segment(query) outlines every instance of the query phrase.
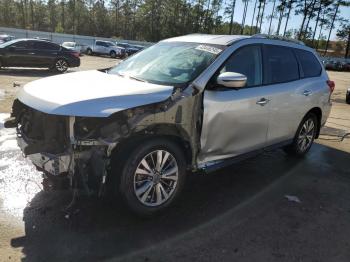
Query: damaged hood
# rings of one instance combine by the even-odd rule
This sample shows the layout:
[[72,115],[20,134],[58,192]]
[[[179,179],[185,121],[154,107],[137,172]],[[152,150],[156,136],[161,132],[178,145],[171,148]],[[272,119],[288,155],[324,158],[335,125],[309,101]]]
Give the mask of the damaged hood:
[[119,111],[143,105],[164,101],[172,94],[173,86],[165,86],[147,83],[112,74],[103,73],[99,71],[94,70],[92,71],[85,71],[54,76],[45,78],[31,82],[25,85],[18,95],[18,99],[23,103],[35,109],[49,114],[73,116],[100,117],[107,117],[112,114]]

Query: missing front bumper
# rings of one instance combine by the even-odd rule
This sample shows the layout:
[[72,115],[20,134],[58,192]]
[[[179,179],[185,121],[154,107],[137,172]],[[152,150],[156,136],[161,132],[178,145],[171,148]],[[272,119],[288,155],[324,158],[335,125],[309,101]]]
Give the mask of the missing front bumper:
[[[55,176],[66,173],[69,173],[69,171],[72,166],[74,160],[71,154],[65,153],[57,155],[55,155],[48,153],[35,153],[37,154],[32,154],[27,156],[40,171],[47,172]],[[22,151],[23,152],[25,152],[25,148],[28,147],[28,143],[21,137],[17,137],[17,141],[18,145]]]

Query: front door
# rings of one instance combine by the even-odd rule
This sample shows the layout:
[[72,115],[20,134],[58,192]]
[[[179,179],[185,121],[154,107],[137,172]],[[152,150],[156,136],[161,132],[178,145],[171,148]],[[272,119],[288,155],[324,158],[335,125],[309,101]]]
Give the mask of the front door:
[[12,67],[17,67],[25,66],[29,63],[28,50],[28,41],[23,40],[25,41],[19,41],[7,47],[6,48],[6,53],[3,59],[6,65]]
[[[204,108],[202,132],[201,135],[201,151],[198,157],[198,162],[200,163],[232,157],[264,147],[266,143],[269,119],[269,90],[262,87],[262,58],[260,45],[250,45],[242,47],[235,51],[212,78],[204,92],[204,99],[203,104]],[[237,90],[224,88],[217,85],[215,80],[218,75],[224,72],[235,72],[243,74],[247,77],[247,82],[246,87]]]

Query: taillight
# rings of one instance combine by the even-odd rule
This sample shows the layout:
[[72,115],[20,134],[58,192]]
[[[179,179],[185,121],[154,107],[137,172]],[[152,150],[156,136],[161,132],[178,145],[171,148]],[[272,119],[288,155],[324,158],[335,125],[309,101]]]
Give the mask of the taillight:
[[327,84],[329,88],[331,93],[334,91],[335,87],[335,82],[330,80],[327,80]]
[[79,58],[79,52],[72,52],[72,55],[77,58]]

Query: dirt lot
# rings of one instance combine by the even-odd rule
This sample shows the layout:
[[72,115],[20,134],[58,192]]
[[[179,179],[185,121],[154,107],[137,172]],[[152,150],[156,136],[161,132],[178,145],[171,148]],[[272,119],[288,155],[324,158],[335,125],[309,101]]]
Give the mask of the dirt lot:
[[[13,87],[14,81],[21,86],[27,82],[51,74],[45,70],[0,70],[0,261],[153,261],[337,261],[350,261],[350,138],[340,142],[340,137],[350,131],[350,105],[345,104],[345,92],[350,86],[350,73],[329,72],[330,78],[336,82],[331,115],[319,139],[305,159],[300,160],[289,158],[280,150],[270,152],[206,176],[189,176],[184,193],[178,203],[161,216],[150,220],[139,219],[128,212],[119,201],[112,203],[82,198],[75,209],[68,213],[64,209],[71,200],[70,192],[41,192],[40,175],[27,160],[23,158],[16,145],[14,130],[3,129],[3,120],[8,114],[14,94],[20,87]],[[82,65],[78,70],[83,70],[108,67],[116,63],[115,59],[92,57],[82,57]],[[287,199],[288,195],[292,196],[291,201]]]

